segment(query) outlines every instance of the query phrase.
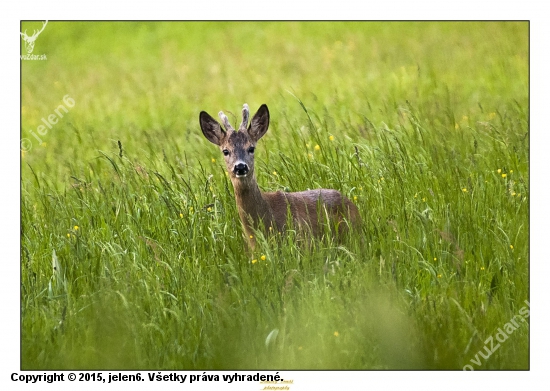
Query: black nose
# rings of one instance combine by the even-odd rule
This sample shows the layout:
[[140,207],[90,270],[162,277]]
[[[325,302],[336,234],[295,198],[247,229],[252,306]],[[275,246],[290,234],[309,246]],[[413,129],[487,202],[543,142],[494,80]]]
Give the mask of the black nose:
[[239,163],[234,166],[234,173],[237,175],[245,175],[249,172],[249,168],[247,164],[245,163]]

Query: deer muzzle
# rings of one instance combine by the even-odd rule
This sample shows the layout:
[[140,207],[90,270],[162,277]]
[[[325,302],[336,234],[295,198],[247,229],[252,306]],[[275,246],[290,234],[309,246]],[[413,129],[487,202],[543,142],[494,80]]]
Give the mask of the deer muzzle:
[[246,177],[249,172],[249,168],[247,164],[243,162],[239,162],[235,164],[234,167],[233,171],[237,178],[244,177]]

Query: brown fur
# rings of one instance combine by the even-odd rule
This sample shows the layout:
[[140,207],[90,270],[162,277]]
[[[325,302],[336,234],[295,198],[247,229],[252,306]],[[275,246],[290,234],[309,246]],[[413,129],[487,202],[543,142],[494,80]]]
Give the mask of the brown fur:
[[[355,227],[359,226],[361,220],[357,207],[346,197],[336,190],[328,189],[320,189],[290,193],[278,192],[271,192],[263,193],[259,188],[254,173],[254,156],[250,149],[255,147],[257,142],[267,131],[269,123],[269,112],[266,105],[262,105],[252,119],[250,126],[246,128],[248,120],[248,107],[245,103],[243,110],[243,121],[238,132],[232,129],[226,117],[220,112],[220,117],[227,131],[223,131],[219,123],[206,113],[201,111],[200,118],[201,129],[206,138],[228,154],[225,157],[227,168],[233,185],[240,218],[248,238],[254,235],[254,231],[262,225],[268,231],[270,227],[279,232],[284,231],[289,210],[293,222],[298,228],[310,229],[313,235],[319,237],[323,232],[323,223],[328,223],[340,234],[349,230],[348,223]],[[237,176],[237,167],[238,163],[246,165],[247,173],[243,175]],[[253,237],[250,243],[253,248],[255,242]]]

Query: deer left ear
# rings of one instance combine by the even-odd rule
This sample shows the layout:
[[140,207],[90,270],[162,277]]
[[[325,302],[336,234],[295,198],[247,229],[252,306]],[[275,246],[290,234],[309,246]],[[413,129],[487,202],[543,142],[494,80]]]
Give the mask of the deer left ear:
[[220,146],[223,142],[226,136],[226,132],[222,130],[222,129],[218,122],[207,113],[201,110],[199,118],[201,129],[205,137],[212,143]]
[[267,132],[269,124],[269,111],[267,105],[263,103],[260,107],[252,119],[250,124],[248,128],[248,133],[254,142],[256,142]]

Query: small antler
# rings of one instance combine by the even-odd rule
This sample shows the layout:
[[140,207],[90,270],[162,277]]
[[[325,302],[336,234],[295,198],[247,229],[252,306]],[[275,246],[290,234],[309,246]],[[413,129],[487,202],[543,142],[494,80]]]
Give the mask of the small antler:
[[242,122],[239,128],[239,130],[246,130],[248,124],[249,118],[249,108],[247,104],[246,103],[243,105],[242,114]]
[[223,125],[228,132],[230,131],[234,131],[234,130],[230,124],[228,119],[226,115],[221,111],[218,114],[218,115],[221,120]]

